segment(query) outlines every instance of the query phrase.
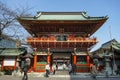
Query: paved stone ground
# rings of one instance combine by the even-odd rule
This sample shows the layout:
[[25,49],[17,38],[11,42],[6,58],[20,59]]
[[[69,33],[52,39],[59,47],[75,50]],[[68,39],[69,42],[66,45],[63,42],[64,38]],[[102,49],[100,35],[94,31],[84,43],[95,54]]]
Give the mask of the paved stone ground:
[[[56,73],[56,75],[52,75],[52,72],[49,76],[51,77],[48,78],[44,77],[44,74],[46,73],[42,73],[30,72],[32,73],[28,73],[29,78],[27,79],[30,80],[96,80],[94,79],[90,76],[90,73],[78,73],[75,75],[69,75],[64,72],[64,74],[62,73],[61,75],[61,72]],[[21,76],[21,73],[16,73],[18,74],[13,73],[12,75],[0,75],[0,80],[22,80],[23,74]],[[105,75],[104,77],[104,74],[100,74],[97,76],[97,80],[120,80],[120,75],[118,76],[109,76],[108,79]]]
[[[44,77],[29,77],[28,80],[95,80],[93,78],[89,77],[77,77],[79,76],[73,77],[67,77],[69,76],[65,77],[56,77],[58,76],[54,77],[52,76],[48,78]],[[0,76],[0,80],[22,80],[22,76],[14,76],[6,75],[2,75],[4,76]],[[120,80],[120,77],[113,77],[109,78],[101,77],[97,77],[97,80]]]

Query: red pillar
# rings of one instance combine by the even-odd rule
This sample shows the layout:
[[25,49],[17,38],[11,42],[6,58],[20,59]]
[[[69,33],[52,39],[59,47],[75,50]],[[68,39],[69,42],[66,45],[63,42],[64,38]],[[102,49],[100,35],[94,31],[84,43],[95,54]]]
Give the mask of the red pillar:
[[50,63],[50,54],[48,54],[47,57],[47,62]]
[[87,56],[87,64],[90,65],[90,58],[89,54],[89,50],[88,47],[86,51],[88,55]]
[[34,63],[33,68],[35,71],[37,60],[37,54],[35,54],[34,57]]
[[[51,58],[50,52],[50,48],[48,48],[47,60],[47,62],[48,64],[49,62],[51,66]],[[50,71],[52,71],[52,67],[50,66]]]
[[90,63],[90,58],[89,53],[89,49],[87,47],[87,55],[88,53],[87,58],[87,63],[89,67],[88,71],[90,71],[91,66]]
[[90,58],[88,54],[87,57],[87,64],[90,65]]
[[75,53],[73,56],[74,62],[72,63],[76,64],[76,58],[77,60],[76,55]]
[[47,60],[48,63],[50,63],[50,48],[48,48]]
[[76,59],[77,61],[76,54],[76,48],[74,48],[74,53],[73,58],[73,62],[76,66]]

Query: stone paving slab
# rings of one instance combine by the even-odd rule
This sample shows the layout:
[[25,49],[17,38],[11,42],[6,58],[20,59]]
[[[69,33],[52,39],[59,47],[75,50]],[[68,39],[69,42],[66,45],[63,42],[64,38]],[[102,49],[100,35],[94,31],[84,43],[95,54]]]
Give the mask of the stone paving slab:
[[[85,78],[79,77],[48,77],[50,78],[42,77],[28,77],[28,80],[96,80],[90,77],[83,77]],[[21,77],[19,76],[14,76],[6,75],[2,75],[4,76],[0,76],[0,80],[22,80],[22,75]],[[120,77],[115,78],[117,77],[113,78],[97,78],[97,80],[120,80]]]
[[[78,73],[75,75],[53,75],[51,74],[48,76],[53,77],[83,77],[81,78],[87,77],[91,77],[91,74],[89,73]],[[32,72],[34,73],[28,73],[29,77],[44,77],[45,73],[36,73]],[[99,74],[97,77],[102,77],[100,78],[104,77],[103,78],[108,76],[102,75]],[[120,75],[115,76],[113,75],[107,77],[114,77],[112,78],[116,77],[120,77]]]

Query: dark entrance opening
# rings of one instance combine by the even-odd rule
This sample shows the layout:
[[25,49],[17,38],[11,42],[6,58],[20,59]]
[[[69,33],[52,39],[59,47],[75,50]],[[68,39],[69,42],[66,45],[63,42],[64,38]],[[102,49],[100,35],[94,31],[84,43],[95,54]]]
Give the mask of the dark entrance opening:
[[[72,63],[72,52],[52,52],[51,58],[52,60],[51,61],[52,65],[54,63],[56,63],[57,67],[57,70],[67,70],[68,68],[67,67],[69,63]],[[66,67],[64,65],[65,63]]]

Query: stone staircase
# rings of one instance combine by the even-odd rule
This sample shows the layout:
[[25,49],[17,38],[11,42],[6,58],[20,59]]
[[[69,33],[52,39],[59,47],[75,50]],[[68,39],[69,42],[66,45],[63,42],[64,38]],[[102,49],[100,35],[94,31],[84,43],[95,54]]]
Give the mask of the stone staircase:
[[69,75],[69,72],[66,70],[57,70],[56,73],[56,75]]

